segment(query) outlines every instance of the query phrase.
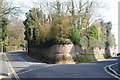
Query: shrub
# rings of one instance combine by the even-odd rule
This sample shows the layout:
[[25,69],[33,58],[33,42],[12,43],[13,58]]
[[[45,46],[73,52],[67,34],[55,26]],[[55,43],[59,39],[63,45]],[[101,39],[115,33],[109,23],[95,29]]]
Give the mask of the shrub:
[[58,38],[60,37],[56,38],[55,43],[58,44],[71,44],[72,43],[70,39]]
[[77,28],[73,28],[70,33],[70,37],[71,41],[75,44],[79,44],[80,40],[80,33],[78,29]]

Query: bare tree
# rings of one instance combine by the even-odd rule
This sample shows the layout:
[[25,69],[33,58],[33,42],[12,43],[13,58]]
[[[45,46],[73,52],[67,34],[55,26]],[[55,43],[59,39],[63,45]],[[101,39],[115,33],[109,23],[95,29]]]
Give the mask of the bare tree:
[[9,14],[9,15],[12,14],[12,15],[15,14],[21,13],[19,12],[21,11],[19,6],[14,6],[12,3],[8,2],[4,1],[6,0],[0,0],[0,17],[2,17]]

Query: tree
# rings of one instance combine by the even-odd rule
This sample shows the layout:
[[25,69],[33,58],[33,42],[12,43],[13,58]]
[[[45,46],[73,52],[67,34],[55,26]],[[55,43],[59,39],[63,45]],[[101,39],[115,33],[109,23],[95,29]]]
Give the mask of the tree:
[[108,39],[109,45],[110,46],[115,48],[116,45],[115,40],[115,36],[112,34],[111,33],[108,37],[109,41]]
[[110,22],[108,22],[104,24],[106,28],[106,41],[105,45],[106,43],[106,48],[108,48],[109,46],[113,47],[111,46],[115,46],[115,40],[114,36],[111,32],[112,27],[112,23]]
[[61,4],[59,0],[57,0],[56,3],[56,8],[57,14],[60,14],[61,12]]
[[20,7],[14,6],[13,5],[13,4],[8,2],[4,0],[0,0],[0,17],[7,15],[10,15],[11,13],[16,14],[14,13],[18,13],[19,10],[20,12]]
[[52,23],[51,27],[52,25],[51,30],[52,33],[50,34],[53,35],[54,38],[59,38],[57,37],[61,38],[65,38],[65,39],[69,37],[69,33],[71,28],[72,28],[69,22],[68,16],[63,15],[61,14],[62,15],[57,14],[54,14],[53,18],[52,16]]
[[[97,39],[98,39],[98,30],[96,26],[94,25],[91,26],[86,29],[85,37],[86,36],[88,40],[88,47],[90,47],[90,39],[94,38]],[[93,40],[92,39],[92,41],[93,41]]]
[[[3,29],[1,30],[3,30],[2,39],[3,37],[2,42],[4,42],[4,46],[3,44],[4,49],[8,50],[7,51],[19,49],[22,47],[19,45],[25,45],[24,36],[23,32],[24,34],[24,25],[20,23],[22,23],[21,20],[20,20],[16,18],[12,18],[9,22],[8,20],[9,23],[7,23],[6,26],[5,23],[3,23],[5,26],[2,26]],[[2,22],[5,22],[7,19],[3,19],[6,20]]]
[[28,14],[27,12],[26,15],[27,19],[23,22],[25,26],[25,40],[27,40],[29,45],[29,43],[32,44],[33,42],[33,46],[35,44],[39,44],[43,42],[45,42],[46,38],[48,38],[48,35],[47,35],[49,31],[50,27],[49,29],[49,24],[47,20],[45,15],[44,15],[42,10],[38,8],[31,8],[33,9],[29,10]]
[[4,43],[7,37],[7,25],[9,24],[9,20],[7,18],[3,17],[2,16],[1,23],[2,35],[2,40]]
[[3,43],[7,44],[6,43],[5,41],[7,40],[5,40],[7,36],[7,29],[6,31],[7,27],[6,27],[9,22],[8,16],[12,13],[17,13],[19,7],[15,7],[10,3],[9,3],[4,0],[0,0],[0,34],[2,34],[0,37],[1,38],[0,42],[1,42],[3,47],[5,47],[5,45]]
[[3,0],[0,0],[0,18],[4,15],[3,10]]
[[[95,16],[94,10],[96,3],[96,1],[92,0],[94,1],[87,0],[85,1],[79,0],[79,3],[76,3],[72,0],[66,3],[62,3],[62,2],[58,0],[55,2],[48,3],[44,2],[43,1],[44,5],[40,3],[39,2],[39,6],[32,8],[26,15],[27,19],[24,21],[25,29],[26,29],[25,33],[26,37],[25,39],[36,45],[40,45],[44,43],[48,43],[49,41],[53,41],[53,43],[60,44],[65,43],[72,42],[75,44],[80,44],[84,46],[91,47],[97,47],[104,48],[105,46],[106,41],[113,41],[109,39],[107,39],[108,37],[113,38],[107,34],[111,34],[111,27],[109,26],[112,26],[111,23],[105,23],[101,20],[102,21],[92,21],[92,17]],[[63,6],[64,8],[66,10],[63,10]],[[85,46],[84,44],[85,42]]]
[[7,34],[7,26],[9,22],[9,20],[5,17],[4,16],[0,18],[0,35],[1,33],[0,38],[1,50],[1,51],[5,51],[5,46],[7,43],[6,44]]

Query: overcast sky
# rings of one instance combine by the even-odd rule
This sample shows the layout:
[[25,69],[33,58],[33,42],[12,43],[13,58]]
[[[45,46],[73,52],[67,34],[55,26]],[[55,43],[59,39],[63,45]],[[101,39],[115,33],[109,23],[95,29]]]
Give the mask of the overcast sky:
[[[118,3],[120,0],[100,0],[98,1],[102,1],[102,2],[106,7],[100,10],[100,15],[101,13],[102,18],[105,22],[110,21],[111,21],[113,25],[112,32],[115,36],[117,46],[118,44]],[[20,4],[24,4],[29,5],[32,1],[36,1],[34,0],[6,0],[10,2],[11,2],[16,5]],[[55,1],[53,0],[37,0],[40,1]],[[64,0],[63,0],[61,1],[66,1]],[[24,16],[25,15],[21,16],[24,17]],[[118,49],[115,50],[118,51]],[[73,0],[75,1],[77,0]]]

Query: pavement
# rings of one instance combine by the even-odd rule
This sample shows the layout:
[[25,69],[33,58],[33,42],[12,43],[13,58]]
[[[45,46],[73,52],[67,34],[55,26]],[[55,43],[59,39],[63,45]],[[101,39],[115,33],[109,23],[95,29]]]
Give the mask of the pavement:
[[5,78],[9,78],[8,73],[9,73],[6,62],[2,53],[0,53],[0,79]]
[[[118,77],[114,77],[118,75],[110,75],[113,74],[109,69],[107,69],[108,66],[112,64],[118,63],[118,59],[120,59],[120,57],[115,57],[108,59],[107,59],[103,61],[97,61],[85,63],[75,64],[47,64],[33,59],[28,56],[27,57],[26,51],[19,51],[17,52],[9,52],[5,53],[6,56],[8,60],[9,64],[10,65],[5,65],[5,62],[2,60],[3,63],[2,66],[7,66],[11,67],[8,69],[12,68],[13,69],[7,71],[6,72],[4,68],[3,71],[4,69],[3,73],[5,71],[5,73],[9,73],[8,71],[13,71],[10,74],[11,78],[18,78],[18,80],[29,79],[29,80],[33,79],[35,80],[43,78],[70,78],[67,80],[72,79],[84,79],[82,78],[87,79],[102,79],[100,80],[107,79],[112,80],[116,79],[114,80],[119,80],[119,75]],[[117,73],[118,71],[118,67],[115,67],[118,65],[113,65],[115,66],[110,67],[116,70]]]

